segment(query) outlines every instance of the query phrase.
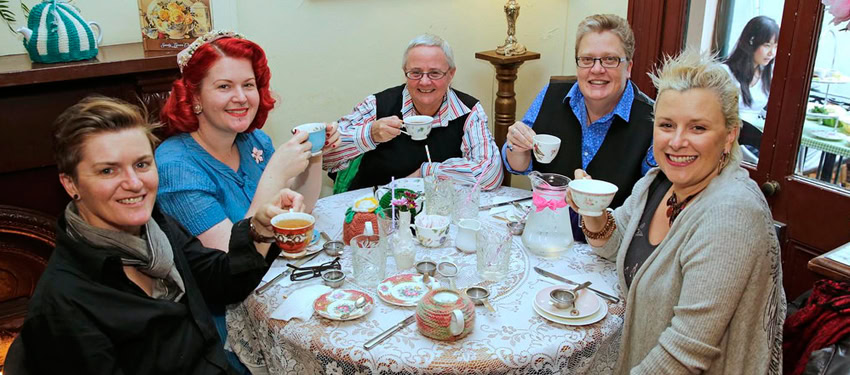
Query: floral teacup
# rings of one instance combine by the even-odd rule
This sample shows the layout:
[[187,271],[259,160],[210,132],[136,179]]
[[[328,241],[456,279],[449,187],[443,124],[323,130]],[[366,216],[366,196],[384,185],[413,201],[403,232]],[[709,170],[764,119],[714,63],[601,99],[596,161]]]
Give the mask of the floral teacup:
[[404,119],[404,126],[407,131],[413,140],[425,140],[430,132],[431,130],[433,119],[431,116],[410,116]]
[[415,224],[411,225],[411,227],[415,227],[417,238],[422,245],[428,247],[438,247],[443,246],[446,241],[450,222],[450,217],[439,215],[418,215],[415,220]]

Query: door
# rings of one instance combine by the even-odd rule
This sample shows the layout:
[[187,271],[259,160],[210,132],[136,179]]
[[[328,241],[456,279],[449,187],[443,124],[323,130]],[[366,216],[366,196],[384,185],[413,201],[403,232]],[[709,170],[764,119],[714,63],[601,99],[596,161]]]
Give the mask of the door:
[[[753,163],[745,163],[752,177],[765,191],[774,218],[780,225],[785,290],[790,300],[809,288],[819,277],[806,268],[807,261],[850,240],[850,182],[847,177],[847,161],[850,157],[850,127],[850,60],[850,49],[834,47],[850,45],[850,31],[837,31],[845,26],[828,25],[833,16],[824,14],[824,7],[819,1],[801,0],[630,0],[630,22],[635,25],[637,56],[644,52],[657,62],[662,53],[677,53],[676,48],[658,49],[671,34],[681,36],[680,50],[684,46],[717,53],[724,60],[730,56],[738,43],[759,43],[758,38],[741,38],[747,23],[758,15],[774,19],[779,29],[779,37],[774,46],[776,51],[771,63],[762,67],[760,72],[772,71],[768,93],[760,92],[761,78],[749,88],[754,108],[764,109],[741,113],[742,119],[748,123],[742,131],[741,143],[750,143],[748,155]],[[642,25],[656,23],[650,20],[683,20],[679,29],[665,27],[665,37]],[[646,2],[662,4],[687,4],[679,7],[654,7]],[[643,16],[632,9],[655,10],[659,13]],[[764,96],[767,105],[756,105],[756,96]],[[842,117],[847,118],[847,129],[843,125]],[[813,112],[825,111],[829,113],[817,115]],[[815,70],[819,77],[813,81]]]

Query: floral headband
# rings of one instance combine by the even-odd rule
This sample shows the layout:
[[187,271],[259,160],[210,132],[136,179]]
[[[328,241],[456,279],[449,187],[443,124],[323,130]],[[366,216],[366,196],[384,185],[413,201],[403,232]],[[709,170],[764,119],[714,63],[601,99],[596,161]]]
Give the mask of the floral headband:
[[213,30],[198,38],[186,48],[177,54],[177,61],[181,74],[188,63],[191,59],[198,48],[207,43],[210,43],[218,39],[231,37],[241,39],[246,39],[244,36],[233,31],[225,30]]

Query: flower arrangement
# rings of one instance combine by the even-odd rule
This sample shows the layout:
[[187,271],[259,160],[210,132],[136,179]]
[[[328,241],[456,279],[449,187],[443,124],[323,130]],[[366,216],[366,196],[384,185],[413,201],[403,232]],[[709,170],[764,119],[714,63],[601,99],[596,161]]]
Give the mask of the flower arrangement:
[[[399,211],[407,211],[416,212],[417,206],[416,200],[420,195],[410,190],[404,190],[400,198],[396,199],[392,199],[391,203],[393,207],[398,207]],[[397,196],[400,194],[396,194]]]
[[147,16],[148,27],[145,28],[144,33],[149,37],[155,39],[164,39],[168,38],[177,39],[185,38],[190,36],[192,30],[197,26],[197,22],[190,8],[184,0],[156,0],[148,7]]
[[[849,20],[850,20],[850,0],[821,0],[824,5],[826,6],[826,10],[834,17],[832,21],[833,24],[838,25]],[[850,25],[846,25],[842,30],[842,31],[850,29]]]

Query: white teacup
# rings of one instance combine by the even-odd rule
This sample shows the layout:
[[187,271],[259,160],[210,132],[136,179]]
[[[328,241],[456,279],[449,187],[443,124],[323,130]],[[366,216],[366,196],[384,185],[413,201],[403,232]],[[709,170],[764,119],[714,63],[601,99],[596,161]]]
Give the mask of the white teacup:
[[410,226],[415,228],[417,238],[422,245],[428,247],[440,247],[446,242],[450,221],[450,217],[439,215],[424,215],[420,214],[415,218],[415,223]]
[[430,132],[431,130],[431,124],[433,121],[433,117],[429,116],[417,115],[419,116],[410,116],[404,119],[404,127],[413,140],[425,140]]
[[554,159],[558,152],[562,141],[557,137],[546,134],[538,134],[533,137],[533,153],[537,161],[541,163],[548,164]]
[[571,194],[573,200],[579,208],[578,213],[587,216],[600,216],[603,212],[611,203],[618,189],[616,185],[602,180],[586,179],[576,179],[569,182],[569,187]]

